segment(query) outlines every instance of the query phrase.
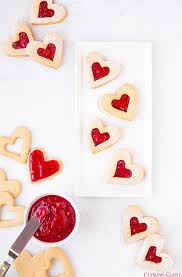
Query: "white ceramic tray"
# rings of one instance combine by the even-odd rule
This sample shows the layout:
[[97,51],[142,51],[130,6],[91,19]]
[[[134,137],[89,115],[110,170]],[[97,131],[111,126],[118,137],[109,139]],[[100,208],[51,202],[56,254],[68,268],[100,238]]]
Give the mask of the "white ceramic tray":
[[[152,46],[150,42],[81,42],[76,45],[76,81],[76,100],[75,129],[76,137],[75,143],[76,153],[76,193],[78,196],[109,197],[142,197],[151,195],[152,189]],[[98,100],[103,94],[110,93],[114,93],[123,83],[132,83],[137,89],[137,102],[136,115],[133,121],[130,122],[118,119],[102,112],[98,106]],[[127,148],[131,152],[135,162],[143,167],[145,171],[145,177],[142,182],[136,185],[113,185],[105,183],[105,176],[110,168],[113,154],[119,149]],[[122,68],[120,76],[106,85],[96,89],[89,88],[87,74],[85,59],[86,55],[92,51],[99,51],[106,59],[120,63]],[[113,124],[120,127],[122,135],[118,143],[106,150],[93,155],[88,146],[88,128],[94,118],[98,118],[107,124]]]

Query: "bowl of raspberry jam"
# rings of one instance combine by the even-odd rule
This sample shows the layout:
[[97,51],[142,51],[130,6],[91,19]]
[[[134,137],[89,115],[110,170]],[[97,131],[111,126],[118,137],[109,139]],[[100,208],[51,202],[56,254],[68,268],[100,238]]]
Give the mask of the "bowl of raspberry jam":
[[78,228],[79,222],[79,215],[78,210],[76,206],[72,200],[60,195],[54,194],[48,194],[39,197],[29,204],[26,211],[25,216],[25,222],[29,221],[33,217],[38,217],[42,222],[38,230],[35,232],[34,237],[35,240],[42,243],[49,244],[52,246],[58,245],[62,245],[73,237]]

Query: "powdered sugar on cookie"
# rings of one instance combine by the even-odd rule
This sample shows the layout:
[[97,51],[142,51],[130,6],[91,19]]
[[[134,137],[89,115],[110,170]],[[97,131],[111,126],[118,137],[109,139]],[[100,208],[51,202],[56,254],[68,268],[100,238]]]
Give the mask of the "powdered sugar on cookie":
[[63,39],[59,34],[54,32],[49,32],[45,37],[43,41],[44,42],[35,41],[30,43],[27,50],[30,57],[34,60],[47,66],[51,67],[55,69],[58,69],[61,63],[63,52]]
[[157,219],[153,217],[149,216],[144,216],[144,214],[142,210],[139,206],[133,205],[129,205],[125,210],[123,214],[123,236],[125,241],[127,242],[131,242],[141,240],[147,237],[147,236],[151,234],[158,233],[159,229],[159,224]]
[[101,97],[99,101],[99,106],[101,110],[114,116],[120,119],[129,120],[129,121],[133,120],[135,112],[136,102],[136,91],[134,87],[130,84],[125,84],[119,88],[116,92],[115,94],[106,94]]
[[90,149],[93,152],[91,153],[96,153],[101,151],[109,147],[110,147],[118,141],[120,137],[120,133],[121,133],[118,127],[111,125],[106,125],[104,126],[101,120],[97,119],[96,119],[92,122],[91,126],[89,130],[88,137]]
[[92,53],[89,53],[86,59],[87,67],[88,72],[89,84],[91,88],[96,88],[101,86],[109,82],[119,76],[120,72],[120,65],[112,63],[112,62],[104,60],[104,59],[100,54],[95,52],[90,52]]
[[149,236],[144,240],[143,245],[138,253],[137,262],[140,265],[151,270],[161,271],[164,272],[170,269],[173,265],[173,260],[171,256],[165,251],[163,250],[164,244],[164,240],[161,235],[155,234],[154,234]]
[[18,22],[15,26],[15,30],[14,33],[10,39],[5,43],[4,42],[3,49],[4,53],[9,56],[19,57],[24,56],[28,56],[27,49],[28,44],[35,39],[34,38],[34,37],[30,27],[26,23],[22,22]]
[[62,5],[53,3],[53,0],[33,0],[32,10],[30,20],[31,23],[37,25],[49,25],[57,23],[63,21],[67,15],[67,11],[66,10]]
[[113,157],[112,165],[107,178],[108,183],[112,184],[129,185],[134,185],[138,183],[143,179],[144,175],[144,170],[139,166],[132,163],[132,158],[130,153],[128,150],[124,149],[117,152]]

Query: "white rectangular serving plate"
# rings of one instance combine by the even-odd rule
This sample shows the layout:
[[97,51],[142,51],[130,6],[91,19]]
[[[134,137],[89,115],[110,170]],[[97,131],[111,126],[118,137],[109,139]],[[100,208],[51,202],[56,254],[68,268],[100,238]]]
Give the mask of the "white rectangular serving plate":
[[[75,188],[77,196],[91,197],[142,197],[151,196],[152,192],[152,44],[149,42],[80,42],[76,44],[75,55],[75,78],[76,93],[75,134],[75,144],[76,154],[75,165],[76,169],[75,180]],[[130,83],[136,87],[137,93],[136,116],[131,122],[119,119],[112,116],[101,111],[98,106],[98,99],[103,95],[109,93],[115,93],[117,89],[125,83]],[[133,185],[115,185],[106,183],[106,177],[111,167],[113,154],[120,149],[127,149],[132,153],[133,162],[143,167],[145,172],[145,177],[139,184]],[[91,51],[97,51],[105,58],[113,62],[120,63],[122,68],[120,76],[107,84],[95,89],[89,88],[85,58]],[[121,138],[119,142],[107,149],[96,154],[92,154],[89,148],[88,141],[88,131],[92,122],[95,118],[99,118],[105,124],[112,124],[118,126],[121,130]]]

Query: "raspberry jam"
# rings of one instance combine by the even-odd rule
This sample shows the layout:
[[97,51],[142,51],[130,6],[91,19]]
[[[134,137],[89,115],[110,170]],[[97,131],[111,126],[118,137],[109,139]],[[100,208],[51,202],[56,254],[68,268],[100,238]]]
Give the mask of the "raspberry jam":
[[54,59],[55,54],[56,50],[56,46],[54,44],[50,43],[49,43],[46,48],[47,49],[42,48],[38,48],[37,53],[38,55],[42,57],[53,61]]
[[110,71],[109,67],[101,67],[100,63],[96,62],[92,64],[92,72],[94,77],[94,81],[95,81],[104,77],[108,75]]
[[31,178],[31,181],[34,182],[41,180],[50,176],[56,173],[60,170],[60,165],[58,161],[54,160],[45,161],[44,159],[44,155],[42,151],[38,149],[36,149],[32,151],[29,156],[29,166]]
[[123,160],[119,160],[117,163],[117,165],[115,173],[113,177],[128,178],[129,178],[133,175],[132,174],[131,170],[127,169],[125,166],[125,161]]
[[156,255],[156,252],[157,248],[155,246],[151,246],[149,249],[147,254],[145,258],[146,261],[148,261],[158,264],[156,263],[160,263],[162,262],[162,258]]
[[19,40],[12,43],[12,47],[15,49],[21,49],[26,48],[29,42],[29,40],[28,35],[24,32],[20,32],[19,35]]
[[143,232],[147,230],[147,225],[144,223],[139,223],[138,218],[136,217],[132,217],[130,220],[130,226],[131,232],[131,236],[136,234],[139,233]]
[[52,17],[54,16],[54,10],[48,8],[48,3],[45,1],[41,1],[43,2],[40,2],[39,8],[39,12],[38,16],[39,18]]
[[117,99],[112,100],[111,104],[113,108],[126,112],[127,112],[130,99],[130,98],[127,94],[123,94],[119,100]]
[[99,129],[95,128],[93,130],[92,128],[91,135],[95,146],[96,146],[106,141],[110,138],[110,136],[108,132],[102,133],[100,133]]
[[31,207],[28,215],[28,219],[29,221],[32,216],[37,216],[37,212],[40,206],[42,209],[43,207],[48,209],[49,213],[46,217],[42,224],[39,228],[34,235],[38,240],[45,242],[52,243],[61,241],[68,237],[72,232],[75,226],[76,222],[76,214],[74,209],[70,202],[64,198],[60,196],[56,195],[48,195],[42,197],[35,202]]
[[35,212],[34,216],[39,219],[40,224],[42,222],[43,222],[49,213],[49,209],[48,208],[44,206],[40,206]]

